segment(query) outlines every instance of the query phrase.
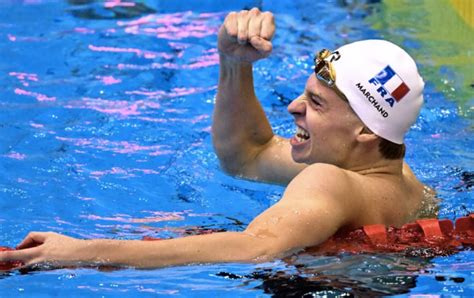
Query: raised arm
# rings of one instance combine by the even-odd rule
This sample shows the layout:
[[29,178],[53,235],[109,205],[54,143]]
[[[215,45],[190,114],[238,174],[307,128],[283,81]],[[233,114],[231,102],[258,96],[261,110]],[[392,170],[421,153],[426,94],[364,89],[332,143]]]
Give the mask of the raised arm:
[[255,8],[249,11],[233,12],[228,15],[220,29],[218,39],[218,45],[220,56],[220,76],[212,129],[214,146],[223,168],[231,174],[242,176],[250,179],[267,181],[275,183],[286,184],[300,172],[305,166],[294,162],[291,157],[291,148],[288,140],[274,135],[269,122],[255,94],[252,72],[252,65],[255,61],[267,57],[272,49],[271,40],[275,31],[273,15],[268,12],[261,12]]

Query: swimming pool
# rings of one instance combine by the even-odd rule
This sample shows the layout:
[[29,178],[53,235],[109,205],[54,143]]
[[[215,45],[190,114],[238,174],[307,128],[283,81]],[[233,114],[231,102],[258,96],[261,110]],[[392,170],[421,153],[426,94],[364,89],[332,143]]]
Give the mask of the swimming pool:
[[[256,64],[255,77],[258,95],[277,133],[288,136],[293,133],[293,121],[286,111],[286,105],[299,94],[311,69],[313,52],[323,47],[334,48],[351,40],[386,37],[404,46],[414,55],[427,82],[425,95],[426,103],[419,120],[407,137],[408,161],[421,180],[434,187],[442,199],[440,216],[452,219],[473,210],[472,193],[474,183],[472,101],[474,97],[472,44],[467,37],[472,31],[447,0],[436,10],[424,1],[409,4],[395,1],[333,1],[329,3],[298,2],[235,1],[228,3],[213,1],[189,1],[185,4],[168,1],[73,1],[13,0],[0,2],[0,72],[1,116],[0,245],[15,246],[30,230],[50,230],[84,238],[102,237],[140,240],[143,236],[178,237],[203,229],[241,230],[256,215],[278,200],[284,189],[280,187],[234,179],[221,171],[211,145],[210,126],[218,72],[218,59],[215,47],[217,30],[228,10],[256,6],[276,13],[277,31],[272,57]],[[1,295],[51,296],[56,295],[79,296],[91,295],[120,296],[152,295],[199,296],[230,296],[301,295],[308,293],[323,295],[385,295],[422,294],[471,296],[474,291],[472,274],[474,258],[470,250],[455,255],[431,259],[411,258],[395,254],[346,255],[331,257],[318,257],[302,254],[292,259],[259,264],[225,264],[175,267],[156,270],[125,270],[104,272],[88,269],[65,269],[22,274],[15,272],[0,276]],[[453,29],[444,35],[430,17],[440,11]]]

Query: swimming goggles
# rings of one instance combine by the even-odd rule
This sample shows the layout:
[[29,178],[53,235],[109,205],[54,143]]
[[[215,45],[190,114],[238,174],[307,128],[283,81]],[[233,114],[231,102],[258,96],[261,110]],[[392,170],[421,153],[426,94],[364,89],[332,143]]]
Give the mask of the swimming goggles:
[[[334,90],[340,97],[347,101],[346,96],[337,88],[336,83],[336,75],[335,70],[331,62],[335,60],[338,60],[340,56],[338,52],[331,53],[328,49],[323,49],[315,55],[314,62],[315,67],[314,71],[317,79],[322,82],[327,86]],[[329,62],[326,58],[330,57],[332,54],[333,56]]]

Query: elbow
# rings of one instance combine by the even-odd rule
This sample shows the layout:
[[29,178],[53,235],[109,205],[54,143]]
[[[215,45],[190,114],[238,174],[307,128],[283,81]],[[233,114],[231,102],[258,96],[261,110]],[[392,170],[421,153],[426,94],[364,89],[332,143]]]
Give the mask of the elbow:
[[231,160],[228,160],[231,158],[223,158],[219,157],[220,165],[221,169],[227,174],[233,176],[242,176],[244,171],[243,172],[244,165],[243,165]]
[[274,259],[279,254],[275,254],[269,247],[254,246],[256,247],[249,248],[240,252],[238,259],[234,261],[242,262],[259,263],[270,261]]
[[228,145],[222,145],[214,143],[214,150],[219,160],[220,166],[223,171],[230,175],[234,176],[238,176],[243,174],[246,164],[242,157],[237,150],[233,149],[233,147]]
[[266,237],[264,238],[252,239],[253,244],[246,249],[243,253],[241,262],[242,261],[254,262],[258,263],[270,261],[274,260],[274,259],[286,257],[289,254],[293,253],[297,250],[288,249],[285,245],[282,246],[277,243]]

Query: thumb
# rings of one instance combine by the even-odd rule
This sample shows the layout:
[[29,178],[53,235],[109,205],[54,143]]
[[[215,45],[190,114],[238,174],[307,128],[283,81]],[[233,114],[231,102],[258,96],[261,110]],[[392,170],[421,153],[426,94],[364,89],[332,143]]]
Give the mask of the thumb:
[[262,54],[266,56],[267,56],[271,53],[272,49],[272,43],[269,41],[259,36],[253,36],[250,40],[250,44],[258,51]]
[[23,249],[28,248],[35,247],[44,243],[47,237],[48,233],[42,232],[30,232],[17,247],[17,249]]

